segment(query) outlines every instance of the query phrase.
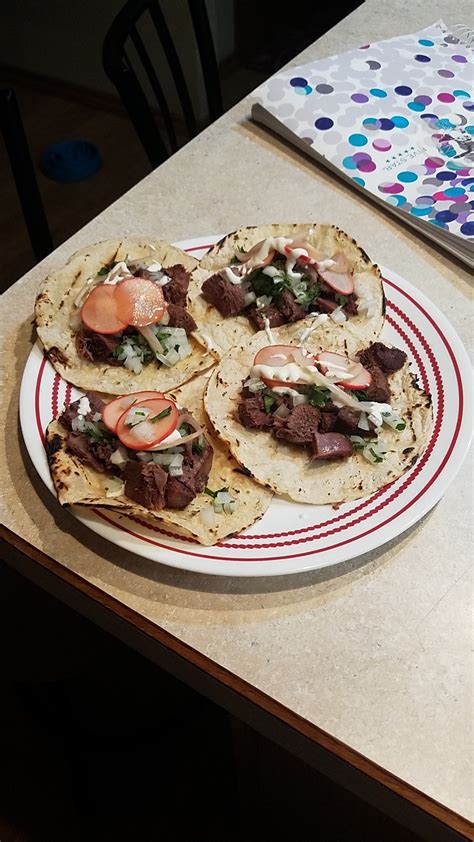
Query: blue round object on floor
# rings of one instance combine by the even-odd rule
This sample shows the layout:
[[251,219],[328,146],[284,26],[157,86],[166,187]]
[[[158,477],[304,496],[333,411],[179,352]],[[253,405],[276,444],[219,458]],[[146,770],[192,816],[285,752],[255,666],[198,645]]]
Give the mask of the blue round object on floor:
[[72,182],[84,180],[97,172],[102,167],[102,160],[97,147],[87,141],[79,140],[72,140],[56,143],[48,147],[42,155],[40,165],[44,174],[53,180],[61,182]]

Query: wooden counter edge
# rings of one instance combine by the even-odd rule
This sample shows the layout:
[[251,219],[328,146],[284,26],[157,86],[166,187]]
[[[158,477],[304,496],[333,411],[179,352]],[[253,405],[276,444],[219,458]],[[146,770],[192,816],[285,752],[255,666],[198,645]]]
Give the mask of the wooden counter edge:
[[0,556],[8,563],[5,551],[13,552],[13,560],[17,560],[22,556],[36,563],[107,611],[112,613],[148,637],[159,643],[176,656],[183,659],[241,697],[287,725],[291,729],[301,735],[374,781],[386,788],[452,830],[462,838],[473,839],[474,824],[412,786],[286,707],[249,683],[182,641],[67,568],[0,523]]

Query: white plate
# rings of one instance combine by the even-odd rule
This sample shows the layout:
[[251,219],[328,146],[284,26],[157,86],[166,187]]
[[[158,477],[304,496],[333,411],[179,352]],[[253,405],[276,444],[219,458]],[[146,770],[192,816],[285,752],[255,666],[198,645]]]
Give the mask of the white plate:
[[[434,432],[423,457],[397,481],[368,497],[342,505],[336,510],[329,506],[308,506],[275,498],[263,518],[246,531],[213,547],[204,547],[191,541],[174,538],[170,533],[137,518],[105,510],[71,507],[70,512],[86,526],[115,544],[139,555],[176,567],[206,573],[230,576],[261,576],[289,574],[339,563],[376,548],[409,528],[434,506],[455,476],[468,449],[471,433],[471,369],[465,349],[445,316],[420,292],[408,282],[389,270],[383,270],[387,312],[382,338],[407,351],[424,389],[432,394],[434,411]],[[20,420],[26,447],[37,471],[50,490],[54,493],[43,444],[45,427],[64,405],[81,394],[59,377],[37,344],[32,350],[23,373],[20,400]],[[216,238],[208,237],[177,244],[200,258]]]

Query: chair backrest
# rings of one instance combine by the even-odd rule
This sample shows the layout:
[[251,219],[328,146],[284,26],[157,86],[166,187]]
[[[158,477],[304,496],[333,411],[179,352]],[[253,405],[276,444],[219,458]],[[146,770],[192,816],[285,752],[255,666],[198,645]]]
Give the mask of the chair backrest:
[[0,131],[3,136],[25,221],[34,254],[37,260],[41,260],[53,250],[53,244],[36,177],[20,112],[15,94],[12,89],[1,89],[0,94]]
[[[178,53],[158,0],[128,0],[113,22],[104,40],[103,53],[103,64],[105,72],[116,88],[139,136],[152,165],[157,166],[178,148],[175,128],[167,99],[150,54],[138,29],[139,24],[145,15],[149,17],[161,45],[162,53],[168,65],[181,106],[189,138],[197,134],[198,128],[190,94]],[[223,112],[217,62],[206,8],[204,0],[187,0],[201,65],[210,119],[215,120]],[[133,45],[135,61],[139,61],[157,105],[162,129],[166,134],[168,146],[164,140],[155,117],[155,111],[150,104],[133,64],[131,47]]]

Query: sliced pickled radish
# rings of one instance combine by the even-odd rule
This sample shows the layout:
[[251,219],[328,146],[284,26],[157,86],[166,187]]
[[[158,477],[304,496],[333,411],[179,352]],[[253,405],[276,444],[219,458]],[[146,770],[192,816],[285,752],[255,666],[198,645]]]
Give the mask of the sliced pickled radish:
[[88,296],[81,309],[81,318],[86,327],[95,332],[105,334],[110,334],[119,333],[125,329],[129,323],[119,312],[119,306],[115,296],[115,286],[111,285],[100,285],[92,290]]
[[[146,450],[160,443],[176,429],[179,416],[179,412],[174,402],[163,397],[141,401],[124,411],[117,421],[116,433],[121,442],[127,447],[134,450]],[[143,420],[137,423],[137,413],[143,410],[145,414]]]
[[354,283],[352,275],[348,272],[340,273],[333,271],[333,267],[332,267],[319,273],[321,278],[325,281],[327,285],[334,289],[338,294],[349,295],[354,292]]
[[164,398],[163,394],[157,391],[142,391],[118,397],[107,403],[102,412],[102,419],[105,425],[111,432],[115,433],[119,419],[123,413],[133,405],[147,399],[151,399]]
[[304,249],[307,253],[307,255],[301,255],[297,256],[297,262],[303,264],[316,263],[325,259],[325,255],[316,249],[309,243],[302,241],[293,241],[291,245],[289,244],[283,249],[287,255],[291,255],[294,250]]
[[322,373],[337,376],[340,374],[341,379],[335,381],[338,386],[347,390],[364,390],[368,388],[372,380],[372,375],[362,364],[343,355],[333,352],[323,352],[315,355]]
[[[275,249],[271,248],[266,255],[264,247],[265,241],[264,239],[251,248],[248,252],[237,252],[236,256],[241,263],[251,262],[254,268],[266,266],[270,264],[275,254]],[[258,256],[262,251],[263,257]]]
[[331,256],[331,260],[334,262],[328,270],[329,271],[340,274],[344,274],[348,273],[350,269],[348,259],[342,252],[338,252]]
[[166,304],[161,286],[148,279],[137,277],[129,277],[114,287],[119,315],[123,320],[127,319],[127,324],[137,327],[141,327],[159,322],[165,313]]
[[[270,345],[259,350],[256,355],[254,361],[254,365],[262,365],[269,366],[276,369],[283,366],[294,363],[300,366],[305,366],[314,364],[315,359],[313,355],[298,346],[284,345]],[[261,378],[266,385],[271,388],[278,387],[290,386],[293,384],[286,381],[280,381],[276,379],[268,378],[262,376]]]

